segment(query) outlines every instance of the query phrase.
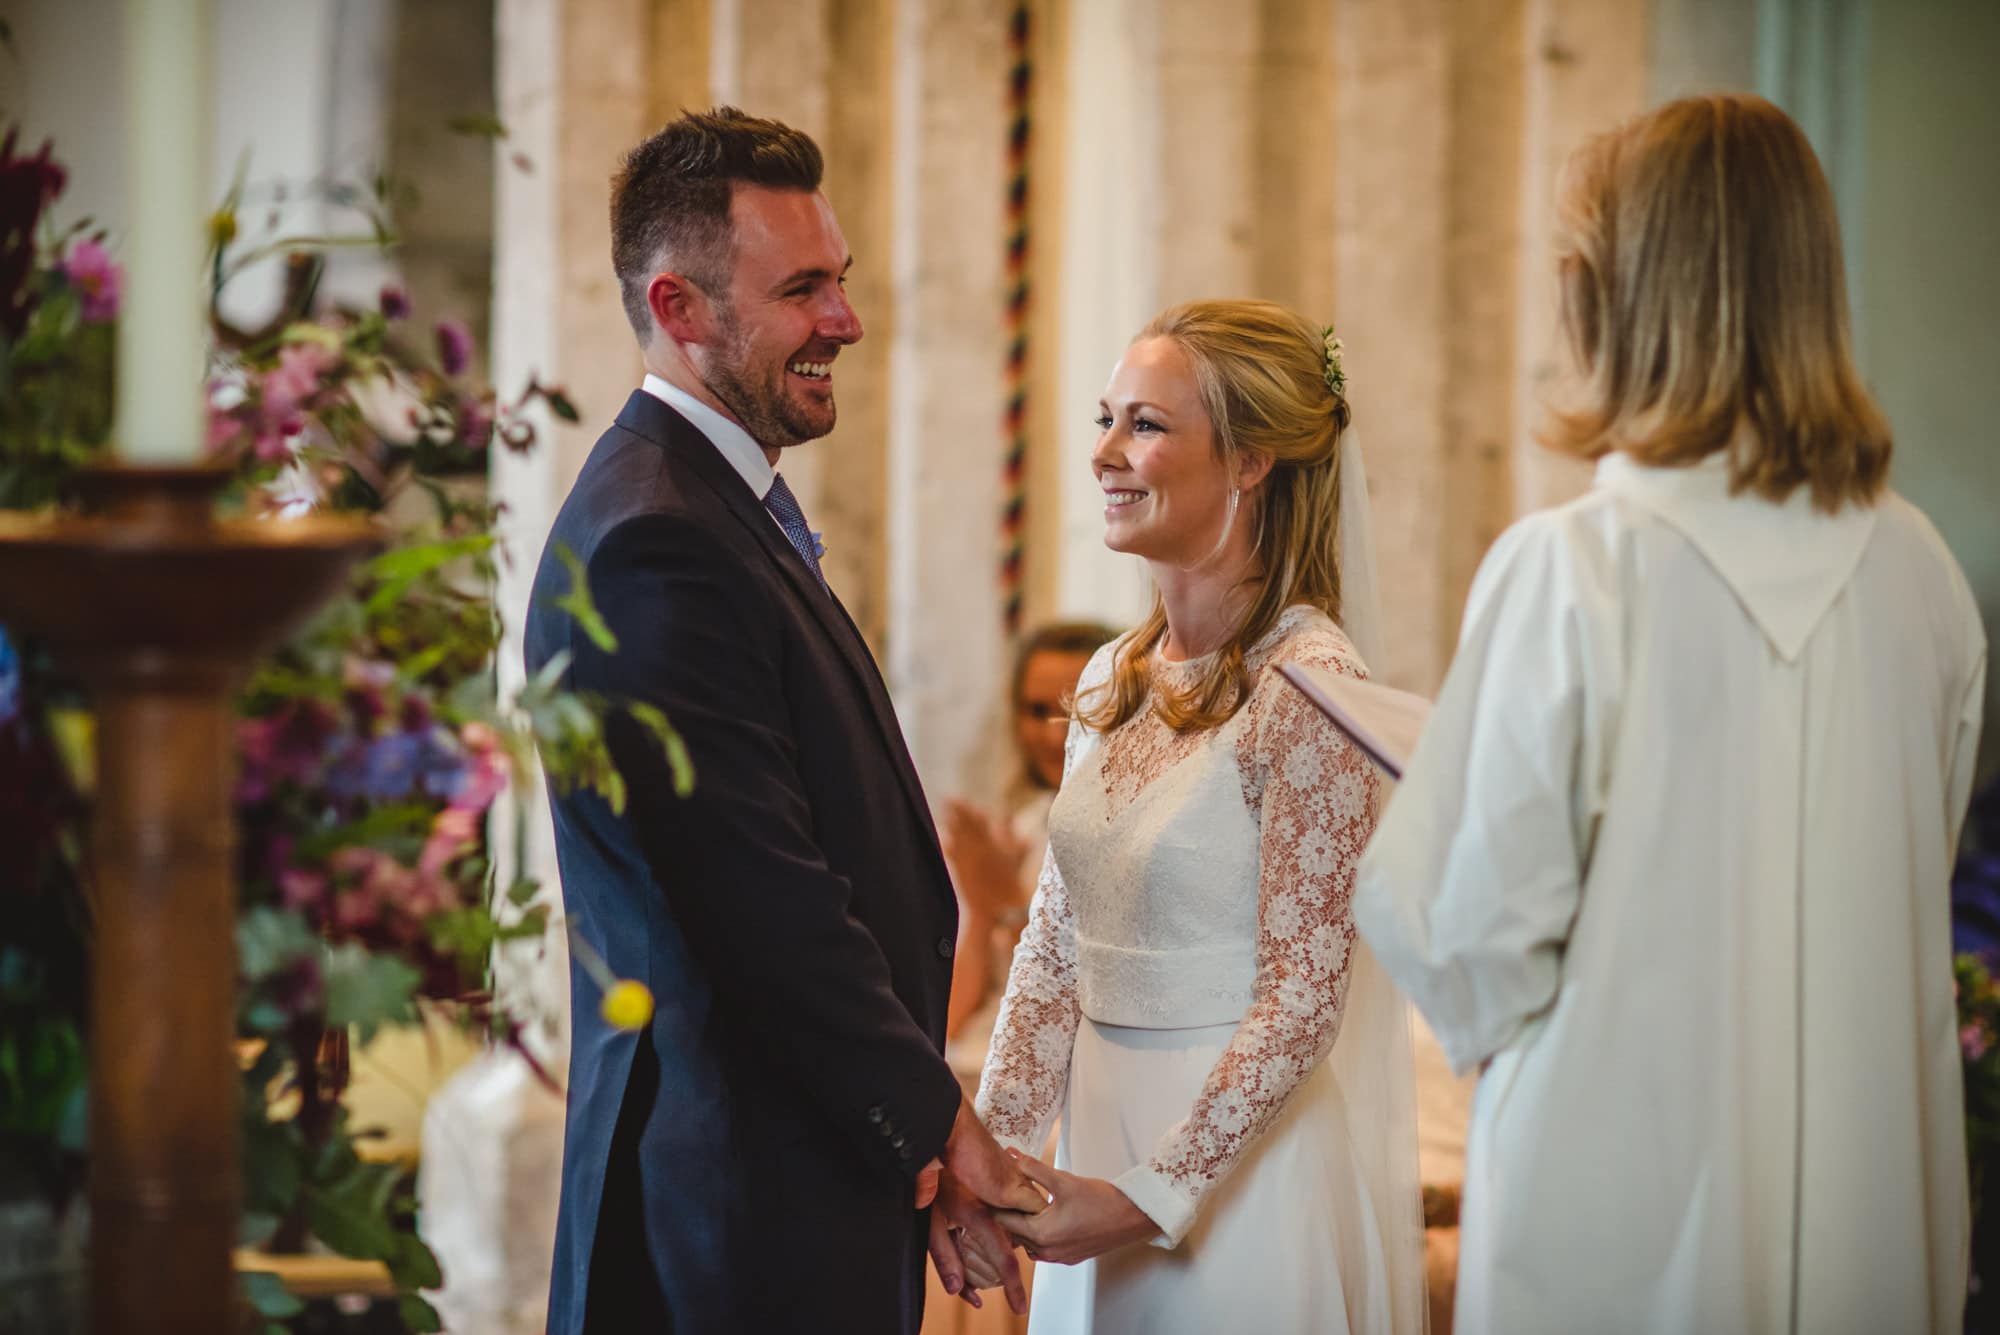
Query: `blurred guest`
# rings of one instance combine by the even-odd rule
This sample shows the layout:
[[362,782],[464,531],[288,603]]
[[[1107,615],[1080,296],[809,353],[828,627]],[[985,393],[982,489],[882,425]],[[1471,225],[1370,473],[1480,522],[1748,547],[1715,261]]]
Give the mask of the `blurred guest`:
[[1064,622],[1045,625],[1024,639],[1016,658],[1010,688],[1012,735],[1019,770],[1011,782],[1006,813],[991,812],[958,797],[946,800],[941,840],[960,906],[958,945],[947,1019],[948,1055],[975,1086],[998,1005],[996,981],[1004,978],[1046,848],[1048,811],[1061,777],[1071,701],[1080,675],[1094,652],[1116,636],[1110,628],[1091,622]]
[[1891,432],[1852,364],[1840,244],[1828,185],[1804,135],[1779,109],[1751,96],[1676,101],[1584,147],[1568,166],[1560,203],[1562,320],[1579,372],[1576,398],[1552,416],[1547,444],[1598,461],[1594,491],[1515,525],[1490,551],[1470,594],[1460,645],[1425,736],[1362,864],[1355,916],[1385,966],[1424,1011],[1457,1069],[1484,1068],[1469,1138],[1456,1321],[1467,1332],[1955,1332],[1966,1292],[1967,1177],[1951,961],[1949,879],[1980,726],[1986,647],[1968,584],[1925,517],[1887,487]]

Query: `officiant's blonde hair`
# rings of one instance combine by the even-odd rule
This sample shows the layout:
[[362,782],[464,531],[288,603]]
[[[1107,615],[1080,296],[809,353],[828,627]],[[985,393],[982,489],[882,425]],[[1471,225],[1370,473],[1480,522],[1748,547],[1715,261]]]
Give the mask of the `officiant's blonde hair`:
[[[1296,603],[1313,605],[1337,621],[1341,614],[1339,554],[1340,437],[1350,421],[1349,404],[1326,383],[1324,330],[1283,306],[1258,300],[1188,302],[1161,313],[1133,341],[1166,337],[1182,350],[1194,373],[1198,395],[1211,425],[1218,459],[1232,474],[1245,454],[1269,457],[1273,464],[1263,480],[1244,495],[1243,516],[1252,525],[1254,561],[1247,607],[1206,668],[1185,693],[1163,691],[1155,708],[1176,731],[1214,726],[1232,717],[1253,690],[1245,653],[1272,630],[1281,614]],[[1149,695],[1148,659],[1167,631],[1164,606],[1156,595],[1149,616],[1119,644],[1111,675],[1104,685],[1077,700],[1077,718],[1089,728],[1109,732],[1139,713]]]
[[1806,136],[1784,112],[1759,96],[1715,95],[1676,100],[1588,143],[1571,155],[1559,190],[1558,239],[1562,324],[1583,381],[1570,401],[1555,406],[1540,438],[1557,450],[1594,458],[1617,449],[1650,466],[1681,466],[1727,450],[1733,489],[1781,501],[1803,485],[1824,512],[1873,499],[1884,483],[1892,446],[1890,428],[1853,366],[1840,236],[1831,191]]

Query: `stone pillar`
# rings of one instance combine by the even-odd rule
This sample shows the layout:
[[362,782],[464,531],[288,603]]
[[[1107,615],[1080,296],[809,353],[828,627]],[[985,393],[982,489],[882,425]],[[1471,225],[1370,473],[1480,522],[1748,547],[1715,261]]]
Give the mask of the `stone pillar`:
[[1058,291],[1044,291],[1040,304],[1053,312],[1056,338],[1042,348],[1039,380],[1056,397],[1055,429],[1047,439],[1051,462],[1034,476],[1051,489],[1030,494],[1031,536],[1053,535],[1054,551],[1041,578],[1052,593],[1044,607],[1056,616],[1093,617],[1121,627],[1139,620],[1148,605],[1149,585],[1139,562],[1104,549],[1103,497],[1087,463],[1097,432],[1091,418],[1107,379],[1129,339],[1160,306],[1159,259],[1171,198],[1162,185],[1164,131],[1155,109],[1160,99],[1161,0],[1071,0],[1063,19],[1064,50],[1049,72],[1062,81],[1064,119],[1043,131],[1061,135],[1064,153],[1043,174],[1060,171],[1061,226],[1042,230],[1044,261],[1036,270],[1043,280],[1059,279]]
[[1554,202],[1558,173],[1569,152],[1591,135],[1608,129],[1643,109],[1647,86],[1648,5],[1641,0],[1528,0],[1524,31],[1525,88],[1520,180],[1519,309],[1513,443],[1513,503],[1520,513],[1568,500],[1589,487],[1589,466],[1543,449],[1532,439],[1535,424],[1568,355],[1560,348],[1553,245]]
[[1349,351],[1347,362],[1354,412],[1373,487],[1378,565],[1383,583],[1385,661],[1370,666],[1391,684],[1428,690],[1442,673],[1438,628],[1444,620],[1440,554],[1448,479],[1444,467],[1448,366],[1447,243],[1451,196],[1448,161],[1452,125],[1451,34],[1444,0],[1340,0],[1335,38],[1338,188],[1334,239],[1339,299],[1336,317]]
[[896,0],[893,25],[892,276],[895,327],[890,337],[887,677],[918,766],[934,797],[960,791],[988,801],[997,796],[1004,767],[1001,723],[1007,660],[996,576],[1002,440],[1005,6],[1002,0],[956,5]]
[[1519,245],[1523,72],[1521,59],[1525,0],[1459,0],[1451,33],[1451,127],[1447,169],[1451,183],[1445,264],[1446,352],[1449,375],[1444,394],[1441,470],[1444,481],[1436,521],[1440,526],[1438,590],[1433,606],[1436,646],[1432,659],[1439,673],[1420,682],[1428,689],[1438,683],[1455,647],[1469,584],[1489,545],[1514,517],[1510,479],[1510,446],[1516,388],[1514,342],[1519,316],[1515,268]]

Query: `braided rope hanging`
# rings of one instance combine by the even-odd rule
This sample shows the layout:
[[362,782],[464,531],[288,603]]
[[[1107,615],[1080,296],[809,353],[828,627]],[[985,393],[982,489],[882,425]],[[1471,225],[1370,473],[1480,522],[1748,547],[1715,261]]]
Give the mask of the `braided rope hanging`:
[[1010,639],[1021,630],[1027,489],[1028,323],[1031,293],[1028,265],[1030,250],[1029,199],[1029,162],[1032,80],[1030,4],[1015,4],[1008,23],[1007,168],[1005,430],[1000,577],[1004,625]]

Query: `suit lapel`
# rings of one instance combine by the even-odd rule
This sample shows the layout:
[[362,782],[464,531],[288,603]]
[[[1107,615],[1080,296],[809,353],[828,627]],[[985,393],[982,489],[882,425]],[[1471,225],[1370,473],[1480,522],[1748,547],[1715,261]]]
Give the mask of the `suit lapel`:
[[617,421],[621,427],[655,442],[692,467],[786,577],[796,601],[807,609],[847,664],[869,703],[879,733],[922,829],[936,839],[932,817],[880,674],[862,636],[838,600],[822,587],[748,485],[698,429],[656,397],[642,390],[633,392]]

